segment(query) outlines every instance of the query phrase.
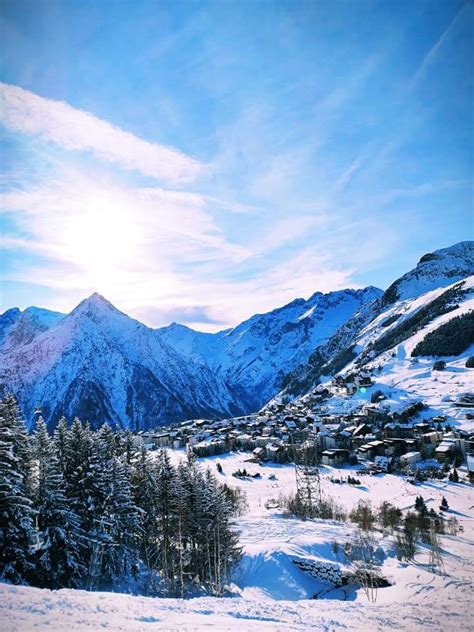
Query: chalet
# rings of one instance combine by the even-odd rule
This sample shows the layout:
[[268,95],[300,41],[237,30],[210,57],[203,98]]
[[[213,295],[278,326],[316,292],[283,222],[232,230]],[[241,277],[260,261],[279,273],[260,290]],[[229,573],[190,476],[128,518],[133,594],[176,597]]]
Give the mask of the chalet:
[[365,387],[364,388],[372,386],[373,383],[372,378],[369,374],[361,374],[358,376],[356,376],[356,383],[357,383],[359,388]]
[[442,442],[435,448],[435,458],[441,463],[445,463],[451,461],[453,456],[454,449],[451,443]]
[[385,438],[409,438],[414,437],[414,430],[413,426],[409,425],[401,424],[392,422],[385,425],[383,429],[383,434]]
[[286,461],[286,452],[281,444],[268,443],[265,447],[265,456],[267,460],[277,463],[282,463]]
[[417,462],[421,461],[421,456],[420,452],[416,451],[412,452],[409,452],[401,456],[400,455],[399,461],[401,466],[411,466],[417,463]]
[[426,423],[419,423],[414,425],[414,430],[416,434],[420,435],[424,435],[433,431],[433,427],[428,423],[424,422]]
[[[170,433],[143,432],[141,436],[141,443],[148,449],[152,450],[171,445],[170,437]],[[141,435],[137,435],[137,441],[139,436]]]
[[384,455],[385,447],[383,441],[375,440],[364,444],[360,446],[357,450],[358,455],[364,458],[368,459],[372,459],[376,456]]
[[405,422],[421,411],[425,407],[422,401],[411,401],[392,413],[393,420]]
[[389,472],[393,458],[389,456],[375,456],[374,461],[375,465],[380,469],[385,472]]
[[438,431],[433,431],[423,434],[420,438],[420,442],[425,445],[427,444],[430,445],[436,445],[440,443],[442,441],[443,437],[443,433]]
[[170,445],[170,433],[161,433],[159,434],[155,434],[153,438],[156,447],[165,447]]
[[352,433],[352,437],[361,437],[370,434],[372,431],[371,427],[368,424],[364,423],[359,425],[354,429]]
[[252,438],[253,445],[256,447],[263,447],[267,444],[269,440],[268,436],[259,435]]
[[265,448],[263,447],[256,447],[252,452],[255,458],[259,460],[263,460],[265,457]]
[[211,440],[203,441],[194,445],[191,449],[194,454],[199,457],[205,457],[214,455],[221,454],[226,451],[226,442],[221,439],[215,439]]
[[343,449],[333,449],[331,450],[324,450],[321,454],[321,460],[322,464],[337,467],[349,462],[349,458],[350,454],[349,450]]
[[243,449],[250,449],[252,446],[252,438],[250,434],[240,434],[235,438],[235,443],[236,447]]
[[327,433],[321,433],[318,435],[319,443],[320,445],[323,450],[329,450],[335,448],[336,448],[337,442],[336,444],[336,439],[334,436]]

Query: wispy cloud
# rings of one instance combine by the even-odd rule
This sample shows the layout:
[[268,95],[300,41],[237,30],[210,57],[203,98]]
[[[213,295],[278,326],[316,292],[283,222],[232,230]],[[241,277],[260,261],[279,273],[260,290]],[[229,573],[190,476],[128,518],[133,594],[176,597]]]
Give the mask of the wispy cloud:
[[413,90],[423,78],[428,70],[436,61],[440,55],[443,48],[461,25],[466,24],[466,18],[472,20],[474,12],[472,2],[467,2],[456,14],[448,26],[445,28],[436,41],[424,56],[413,77],[409,85],[409,89]]
[[1,105],[0,121],[9,129],[29,134],[39,135],[42,139],[55,143],[65,149],[79,151],[90,151],[97,157],[125,169],[137,171],[146,176],[173,183],[193,181],[204,168],[202,164],[193,158],[166,146],[144,140],[89,113],[75,108],[66,103],[44,98],[17,86],[1,83],[0,87]]

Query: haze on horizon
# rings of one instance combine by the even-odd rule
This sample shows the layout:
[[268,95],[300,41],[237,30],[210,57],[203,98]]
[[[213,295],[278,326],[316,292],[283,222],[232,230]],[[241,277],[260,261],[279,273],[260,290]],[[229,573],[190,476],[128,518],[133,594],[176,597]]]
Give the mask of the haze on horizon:
[[468,1],[373,3],[319,2],[116,2],[4,0],[1,8],[3,56],[0,117],[2,273],[0,309],[37,305],[64,312],[97,290],[120,309],[154,327],[177,321],[201,330],[217,331],[312,292],[375,285],[383,288],[417,262],[421,255],[473,237],[472,204],[474,6]]

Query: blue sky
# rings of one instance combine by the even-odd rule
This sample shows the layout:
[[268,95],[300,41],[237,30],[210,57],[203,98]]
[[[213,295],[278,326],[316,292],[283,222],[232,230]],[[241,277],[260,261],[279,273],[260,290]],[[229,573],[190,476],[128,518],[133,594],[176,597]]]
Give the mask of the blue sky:
[[204,330],[216,330],[314,291],[376,285],[382,288],[415,264],[423,253],[473,237],[472,211],[474,4],[460,1],[410,1],[174,2],[2,0],[2,103],[0,131],[2,213],[0,226],[3,237],[1,307],[37,305],[65,311],[96,289],[124,311],[156,326],[176,320]]

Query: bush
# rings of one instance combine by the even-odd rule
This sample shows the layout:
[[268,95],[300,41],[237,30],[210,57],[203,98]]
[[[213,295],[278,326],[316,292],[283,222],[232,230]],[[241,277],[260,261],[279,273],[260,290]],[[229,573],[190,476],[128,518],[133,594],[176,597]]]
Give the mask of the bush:
[[335,501],[331,498],[324,498],[319,505],[319,503],[314,506],[310,512],[305,508],[301,506],[298,496],[295,494],[282,498],[282,503],[286,510],[292,514],[297,516],[316,517],[325,520],[333,520],[341,522],[345,522],[347,519],[347,514],[343,507],[335,503]]
[[439,361],[434,362],[433,367],[432,366],[433,371],[441,371],[445,369],[446,367],[446,362],[442,360],[437,360]]
[[237,478],[243,478],[250,477],[250,475],[245,468],[243,469],[239,469],[233,472],[232,475],[233,476]]
[[371,502],[360,500],[356,508],[352,510],[349,516],[352,522],[356,523],[363,531],[368,531],[372,530],[376,519],[376,517],[372,510]]
[[400,524],[402,516],[401,510],[389,502],[385,500],[381,505],[379,509],[378,515],[378,519],[383,529],[387,529],[391,531],[398,528]]
[[449,481],[457,483],[458,481],[459,483],[459,476],[457,470],[454,468],[452,473],[449,474]]
[[467,357],[467,359],[465,365],[466,368],[474,368],[474,355]]
[[416,539],[418,527],[418,517],[416,513],[408,512],[405,517],[402,534],[398,535],[395,542],[395,548],[397,557],[400,561],[404,560],[409,561],[413,560],[417,550],[417,546]]

